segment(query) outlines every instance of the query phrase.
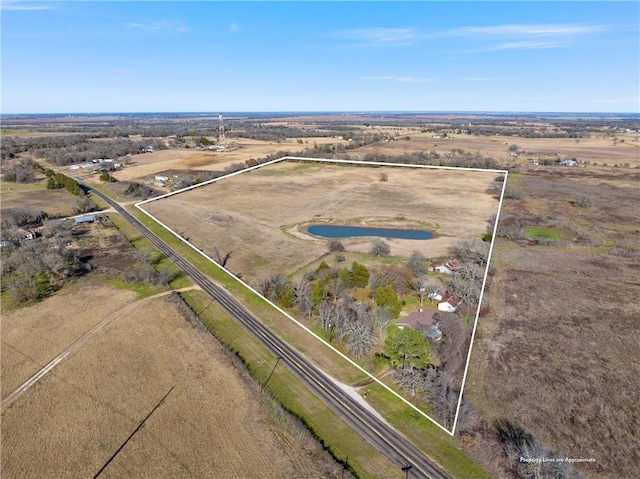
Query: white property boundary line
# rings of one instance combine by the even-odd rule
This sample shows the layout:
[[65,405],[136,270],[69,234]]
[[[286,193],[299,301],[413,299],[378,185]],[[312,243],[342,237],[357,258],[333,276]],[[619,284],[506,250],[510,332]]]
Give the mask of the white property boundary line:
[[[475,336],[492,253],[508,175],[508,170],[473,168],[453,167],[385,162],[370,162],[358,160],[346,160],[285,156],[280,158],[238,171],[194,185],[136,203],[135,207],[148,216],[184,243],[223,271],[230,277],[261,298],[282,314],[344,359],[403,402],[451,436],[454,435],[460,410],[463,393],[470,361],[473,343]],[[238,278],[225,268],[220,265],[205,253],[170,228],[142,207],[146,204],[175,195],[250,171],[287,160],[340,164],[352,164],[366,166],[383,166],[470,171],[499,173],[505,175],[496,216],[481,292],[475,317],[473,330],[453,425],[452,429],[448,430],[439,423],[385,384],[358,364],[315,333],[274,303],[262,295],[248,284]]]

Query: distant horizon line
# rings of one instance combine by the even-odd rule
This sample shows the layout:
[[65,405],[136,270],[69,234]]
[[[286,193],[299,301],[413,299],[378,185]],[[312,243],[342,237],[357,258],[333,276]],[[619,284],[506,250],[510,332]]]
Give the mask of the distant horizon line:
[[640,112],[630,112],[608,111],[604,112],[592,111],[581,111],[509,110],[266,110],[190,111],[104,111],[82,112],[77,111],[57,112],[50,112],[14,113],[0,112],[0,117],[19,116],[23,117],[30,116],[73,116],[138,115],[198,115],[202,116],[215,115],[239,115],[254,114],[265,115],[269,114],[278,115],[318,115],[327,114],[350,115],[377,115],[381,114],[392,115],[422,115],[445,114],[465,114],[486,115],[505,114],[514,115],[518,114],[531,115],[611,115],[640,116]]

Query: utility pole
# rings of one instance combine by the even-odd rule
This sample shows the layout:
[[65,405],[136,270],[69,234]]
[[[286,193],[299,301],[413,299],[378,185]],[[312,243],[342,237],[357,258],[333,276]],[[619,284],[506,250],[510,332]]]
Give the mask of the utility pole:
[[221,144],[224,142],[225,138],[223,121],[223,117],[222,114],[219,114],[219,143]]
[[411,470],[413,466],[409,464],[406,464],[408,465],[402,467],[402,471],[406,472],[405,473],[405,479],[408,479],[409,475],[409,471]]
[[215,300],[211,300],[201,311],[196,313],[197,316],[200,316],[214,301]]

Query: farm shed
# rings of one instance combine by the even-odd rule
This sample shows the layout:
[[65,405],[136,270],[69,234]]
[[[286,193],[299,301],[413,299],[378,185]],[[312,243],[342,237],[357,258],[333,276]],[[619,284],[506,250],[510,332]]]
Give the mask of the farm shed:
[[87,223],[96,221],[96,215],[90,214],[92,215],[85,215],[79,216],[74,218],[76,224],[77,223]]

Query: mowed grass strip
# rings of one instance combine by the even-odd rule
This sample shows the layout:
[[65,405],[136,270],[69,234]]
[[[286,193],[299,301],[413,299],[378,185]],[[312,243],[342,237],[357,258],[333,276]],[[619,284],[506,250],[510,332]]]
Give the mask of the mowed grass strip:
[[439,464],[454,477],[459,478],[490,479],[494,477],[466,455],[454,438],[446,434],[430,421],[402,402],[381,386],[373,383],[367,390],[367,401],[379,412],[399,431],[420,449]]
[[274,372],[265,387],[282,406],[296,417],[300,418],[337,460],[348,461],[348,466],[361,478],[402,478],[403,474],[399,465],[394,465],[347,425],[320,399],[289,371],[285,364],[280,364],[274,369],[277,359],[248,332],[234,320],[216,303],[211,301],[205,293],[198,291],[188,291],[180,294],[201,318],[208,329],[224,344],[240,357],[256,380],[263,385],[273,370]]
[[[386,420],[414,442],[414,444],[456,477],[490,478],[491,476],[459,449],[454,439],[380,386],[371,387],[373,401],[369,401]],[[275,314],[284,317],[260,297],[246,288],[185,244],[150,218],[131,206],[130,212],[159,237],[188,260],[202,272],[224,287],[239,301],[262,320]],[[238,351],[245,346],[245,341],[256,340],[234,321],[233,331],[220,338],[231,350]],[[352,368],[350,381],[339,374],[340,370],[335,371],[329,368],[323,367],[326,372],[348,384],[355,384],[367,376]],[[281,395],[287,396],[287,386],[284,391],[272,391],[277,400],[282,401]],[[266,378],[272,367],[265,364],[260,377]],[[300,416],[310,424],[311,418],[306,412]],[[272,378],[269,383],[271,387],[281,384]],[[316,429],[317,435],[326,441],[321,429]],[[337,356],[326,349],[325,358]],[[269,364],[273,365],[275,361],[272,356],[265,352],[271,358]],[[218,306],[212,303],[205,312]],[[320,344],[316,339],[309,336],[310,340]],[[193,306],[195,311],[199,312],[198,305]],[[204,302],[201,309],[208,305]],[[258,367],[249,365],[250,369]]]

